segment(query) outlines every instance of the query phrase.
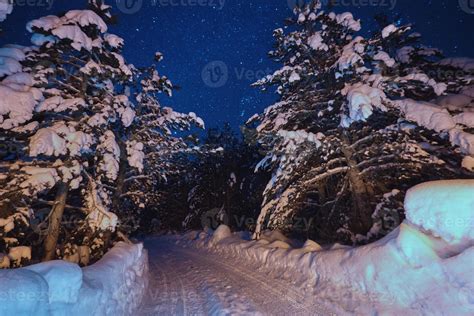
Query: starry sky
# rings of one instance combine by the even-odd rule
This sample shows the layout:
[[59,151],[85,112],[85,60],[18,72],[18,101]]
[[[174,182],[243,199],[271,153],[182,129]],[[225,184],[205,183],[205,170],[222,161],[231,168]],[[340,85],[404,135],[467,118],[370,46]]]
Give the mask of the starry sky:
[[[273,103],[277,98],[272,91],[264,93],[250,86],[253,82],[277,69],[278,65],[267,58],[267,52],[272,49],[272,30],[283,26],[284,19],[292,14],[290,4],[298,0],[107,0],[114,8],[113,12],[118,15],[119,23],[110,28],[110,32],[120,35],[127,41],[124,54],[129,62],[139,66],[150,64],[156,51],[162,52],[165,58],[161,64],[160,73],[166,75],[181,89],[171,98],[162,99],[162,104],[184,112],[194,111],[205,120],[208,127],[221,126],[227,121],[236,129],[251,116]],[[472,33],[474,26],[474,15],[463,11],[459,2],[468,2],[474,9],[474,0],[335,0],[347,5],[340,5],[333,9],[337,12],[352,11],[355,17],[361,19],[365,33],[376,27],[373,17],[378,13],[384,13],[392,17],[398,17],[400,23],[413,23],[415,30],[422,34],[426,45],[440,48],[449,56],[474,56],[474,45]],[[14,11],[2,25],[3,33],[0,37],[0,45],[8,43],[29,44],[29,36],[25,29],[26,21],[49,14],[55,15],[70,9],[81,9],[86,0],[36,0],[36,6],[21,5],[26,1],[18,0]],[[364,5],[372,1],[376,6]],[[50,7],[46,1],[53,1]]]

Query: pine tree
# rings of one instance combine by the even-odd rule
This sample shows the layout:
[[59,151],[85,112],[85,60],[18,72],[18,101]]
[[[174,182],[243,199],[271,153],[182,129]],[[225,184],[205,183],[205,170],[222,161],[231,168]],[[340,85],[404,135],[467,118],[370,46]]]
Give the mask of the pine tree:
[[[274,31],[275,49],[268,55],[284,67],[254,84],[265,89],[275,86],[280,98],[279,102],[266,109],[263,114],[252,117],[248,124],[256,127],[259,142],[267,149],[268,154],[258,167],[272,170],[273,176],[264,193],[264,201],[254,236],[258,238],[264,228],[291,230],[296,216],[311,216],[315,224],[313,237],[331,241],[359,242],[386,234],[403,220],[403,199],[405,191],[412,185],[429,180],[460,177],[472,177],[467,164],[474,154],[472,127],[472,95],[451,109],[445,101],[451,94],[468,95],[474,91],[468,85],[469,74],[472,70],[458,60],[441,60],[442,52],[419,45],[419,34],[411,32],[411,26],[386,25],[369,39],[356,35],[361,29],[360,21],[354,19],[351,13],[338,14],[323,11],[319,0],[294,9],[295,18],[289,20],[288,34],[282,28]],[[455,75],[439,77],[435,74],[452,74],[453,64],[457,66]]]
[[[8,46],[0,49],[0,53],[7,61],[0,69],[0,136],[7,150],[2,159],[0,174],[0,252],[11,251],[15,247],[23,247],[26,259],[30,259],[31,246],[35,246],[34,258],[49,260],[57,257],[84,264],[101,257],[110,245],[121,220],[128,223],[131,218],[122,218],[123,196],[144,171],[150,175],[163,169],[164,159],[159,164],[156,155],[179,146],[183,141],[170,136],[170,129],[176,126],[188,127],[194,122],[202,126],[202,121],[195,114],[187,115],[173,112],[171,108],[162,108],[156,98],[159,92],[171,92],[172,84],[165,76],[159,76],[155,65],[141,70],[127,63],[121,54],[124,43],[123,39],[107,32],[109,23],[113,21],[109,6],[100,1],[90,1],[88,10],[72,10],[61,16],[48,16],[29,22],[27,28],[32,34],[33,47]],[[22,265],[21,258],[13,258],[14,265]],[[142,200],[133,201],[142,204]]]

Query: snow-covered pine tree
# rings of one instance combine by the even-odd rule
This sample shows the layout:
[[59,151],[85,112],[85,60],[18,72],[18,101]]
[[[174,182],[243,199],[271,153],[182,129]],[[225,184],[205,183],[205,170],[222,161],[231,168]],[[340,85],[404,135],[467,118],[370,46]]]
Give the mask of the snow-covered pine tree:
[[264,201],[254,236],[258,238],[264,228],[291,230],[295,216],[312,216],[316,226],[303,229],[316,231],[311,237],[335,241],[357,242],[384,235],[398,225],[403,216],[403,199],[405,191],[414,184],[430,180],[457,177],[472,177],[472,161],[474,154],[472,99],[473,88],[469,83],[472,73],[472,63],[465,59],[440,60],[441,52],[418,44],[419,35],[411,32],[411,26],[388,25],[368,39],[355,34],[361,30],[361,24],[348,12],[339,14],[324,11],[319,0],[294,9],[295,17],[288,28],[274,30],[275,47],[269,57],[284,65],[281,69],[254,84],[265,89],[275,85],[280,96],[280,101],[266,109],[263,114],[252,117],[247,124],[256,126],[258,141],[267,148],[268,154],[258,167],[273,170],[273,176],[264,193]]
[[[119,174],[114,195],[114,202],[121,218],[127,222],[121,227],[127,234],[139,229],[141,218],[140,214],[143,209],[153,208],[161,204],[162,194],[161,186],[168,181],[168,177],[179,175],[182,176],[185,171],[182,156],[201,150],[181,137],[174,136],[174,132],[188,130],[192,127],[204,128],[204,121],[194,113],[185,114],[176,112],[171,107],[162,107],[158,99],[159,95],[163,93],[171,97],[173,89],[171,81],[165,76],[159,75],[156,64],[152,66],[140,69],[139,86],[135,88],[134,96],[138,105],[136,109],[137,115],[135,124],[130,128],[123,144],[123,152],[121,164],[136,167],[132,169],[123,168]],[[155,53],[155,61],[160,62],[163,57],[161,53]]]
[[9,14],[11,14],[13,10],[13,3],[9,0],[0,0],[0,22],[4,22]]
[[153,150],[153,142],[160,142],[163,150],[179,140],[155,131],[169,129],[165,126],[176,124],[187,125],[189,121],[202,122],[194,115],[181,115],[160,106],[153,96],[159,90],[168,91],[172,84],[164,77],[158,77],[157,73],[147,82],[143,81],[145,73],[126,63],[121,51],[124,44],[123,39],[107,32],[107,22],[112,20],[109,6],[98,0],[90,0],[89,10],[72,10],[61,16],[48,16],[29,22],[27,28],[32,34],[32,47],[9,45],[0,49],[0,55],[4,62],[0,67],[0,136],[3,146],[0,168],[0,253],[8,253],[12,266],[20,266],[30,259],[50,260],[56,257],[85,264],[100,257],[109,246],[111,236],[121,221],[116,214],[121,205],[113,200],[116,192],[126,192],[128,186],[118,180],[134,170],[139,174],[145,170],[145,155]]

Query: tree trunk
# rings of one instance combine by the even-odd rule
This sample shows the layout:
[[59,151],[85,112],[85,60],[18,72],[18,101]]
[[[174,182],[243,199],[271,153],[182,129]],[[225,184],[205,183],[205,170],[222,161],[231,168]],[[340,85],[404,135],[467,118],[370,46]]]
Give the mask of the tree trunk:
[[372,225],[372,221],[371,218],[373,210],[372,206],[370,202],[372,199],[373,191],[369,184],[368,185],[361,174],[354,156],[355,152],[350,146],[349,138],[342,131],[342,139],[344,143],[341,149],[345,157],[350,168],[348,172],[348,177],[350,185],[350,189],[354,204],[353,209],[355,219],[351,224],[354,232],[361,234],[366,234],[370,229]]
[[316,183],[316,187],[318,194],[319,200],[319,204],[322,205],[327,202],[326,201],[327,197],[326,196],[326,188],[327,182],[324,178],[323,180],[319,181]]
[[118,176],[116,182],[116,189],[112,201],[112,210],[116,210],[120,209],[120,202],[125,190],[125,185],[126,175],[128,164],[128,160],[126,147],[122,140],[118,140],[118,144],[120,148],[120,159]]
[[58,185],[57,192],[55,200],[55,204],[52,208],[49,220],[48,233],[45,240],[44,245],[44,253],[43,262],[50,261],[54,259],[61,226],[61,223],[65,207],[68,194],[68,184],[61,182]]

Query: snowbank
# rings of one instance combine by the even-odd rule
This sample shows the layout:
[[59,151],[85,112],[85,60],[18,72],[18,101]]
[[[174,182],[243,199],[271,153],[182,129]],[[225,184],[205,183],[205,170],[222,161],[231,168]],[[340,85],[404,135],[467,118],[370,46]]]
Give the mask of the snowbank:
[[20,269],[16,270],[0,270],[0,315],[47,315],[49,302],[48,299],[48,284],[44,278],[35,272],[24,269]]
[[77,303],[79,292],[82,285],[83,274],[81,269],[78,265],[61,261],[54,261],[46,263],[39,264],[24,268],[38,274],[45,280],[48,286],[48,293],[49,303]]
[[62,261],[54,261],[40,264],[16,270],[0,270],[0,315],[133,315],[146,293],[148,282],[148,255],[142,244],[134,245],[119,243],[94,265],[81,269],[77,265]]
[[225,225],[222,225],[218,227],[214,233],[213,232],[212,241],[213,243],[217,243],[222,240],[231,236],[233,236],[229,227]]
[[440,181],[423,184],[411,189],[407,193],[405,203],[405,207],[409,223],[427,232],[436,237],[439,237],[452,246],[461,244],[465,247],[473,246],[474,238],[474,180],[453,180],[451,181]]
[[[280,277],[314,292],[314,297],[332,300],[336,304],[342,304],[352,314],[363,315],[400,315],[474,315],[474,276],[472,270],[474,259],[473,235],[474,195],[474,180],[465,181],[443,181],[427,183],[412,189],[407,195],[406,204],[407,220],[398,228],[383,239],[371,244],[357,248],[330,248],[326,250],[309,240],[303,248],[295,248],[283,249],[275,248],[267,241],[243,241],[238,233],[214,243],[210,243],[212,235],[190,233],[184,243],[194,247],[204,248],[235,260],[246,261],[264,274]],[[467,223],[468,227],[458,228],[449,225],[451,220]],[[459,247],[459,241],[463,241],[463,247]]]

